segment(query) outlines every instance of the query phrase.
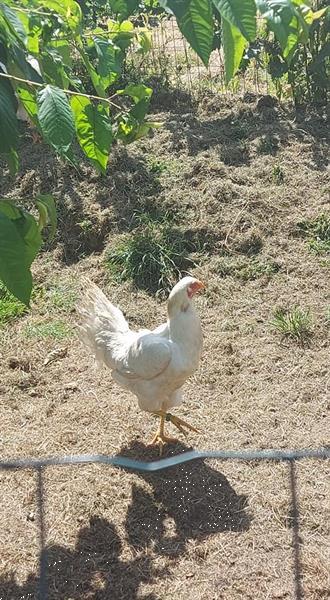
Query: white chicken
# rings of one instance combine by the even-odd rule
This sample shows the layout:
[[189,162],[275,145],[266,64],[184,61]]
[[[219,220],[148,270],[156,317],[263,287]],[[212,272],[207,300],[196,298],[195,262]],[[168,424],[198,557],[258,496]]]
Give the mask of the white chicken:
[[159,444],[160,454],[165,443],[177,440],[165,435],[165,421],[171,421],[182,433],[187,434],[187,430],[198,431],[195,427],[168,412],[170,408],[180,405],[183,399],[181,389],[184,383],[198,367],[202,346],[202,335],[200,321],[192,300],[195,293],[204,288],[204,284],[195,278],[187,276],[180,280],[171,291],[167,305],[168,317],[167,322],[152,331],[145,329],[138,331],[131,330],[121,310],[113,305],[96,285],[89,284],[85,296],[78,310],[81,320],[79,328],[82,340],[92,352],[98,362],[103,363],[112,370],[112,377],[120,386],[130,391],[137,396],[139,407],[143,410],[158,415],[160,419],[159,428],[149,445]]

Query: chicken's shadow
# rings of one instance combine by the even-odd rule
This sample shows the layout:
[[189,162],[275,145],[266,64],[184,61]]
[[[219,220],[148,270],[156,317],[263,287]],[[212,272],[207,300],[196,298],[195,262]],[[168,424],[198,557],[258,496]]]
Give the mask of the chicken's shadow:
[[[129,543],[137,549],[153,546],[158,553],[174,556],[185,551],[188,540],[201,540],[217,532],[244,531],[248,529],[250,524],[250,517],[246,510],[247,504],[246,496],[237,494],[224,475],[217,470],[212,468],[201,458],[193,461],[161,471],[152,473],[140,472],[137,474],[151,486],[150,491],[137,484],[132,485],[132,499],[127,511],[125,525]],[[122,448],[120,455],[132,457],[136,459],[150,460],[150,448],[135,440],[130,446]],[[177,454],[192,449],[180,443],[167,450],[165,455]],[[151,460],[155,459],[154,453]]]

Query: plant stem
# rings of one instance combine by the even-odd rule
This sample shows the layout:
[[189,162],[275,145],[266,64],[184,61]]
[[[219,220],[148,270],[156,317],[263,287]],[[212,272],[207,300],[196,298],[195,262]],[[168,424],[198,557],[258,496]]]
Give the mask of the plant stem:
[[[70,90],[61,90],[65,93],[69,95],[73,95],[85,97],[91,99],[99,100],[108,103],[113,106],[121,110],[121,107],[115,103],[109,98],[100,97],[100,96],[83,93]],[[0,72],[0,77],[4,77],[19,82],[29,85],[42,88],[46,84],[43,84],[29,80],[21,78],[8,74]]]
[[304,62],[306,77],[306,82],[308,97],[309,102],[311,102],[312,97],[311,92],[311,84],[310,77],[308,71],[308,61],[306,45],[304,43],[303,50]]

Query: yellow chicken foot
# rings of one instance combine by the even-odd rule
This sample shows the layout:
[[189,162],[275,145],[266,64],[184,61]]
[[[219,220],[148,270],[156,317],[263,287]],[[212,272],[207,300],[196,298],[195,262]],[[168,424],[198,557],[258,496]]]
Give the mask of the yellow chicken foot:
[[148,445],[148,446],[157,445],[159,446],[159,454],[161,457],[163,449],[163,448],[165,444],[172,442],[178,442],[177,438],[166,436],[164,431],[166,415],[162,414],[154,413],[158,416],[160,416],[160,422],[159,427],[155,435],[151,441]]
[[193,431],[199,434],[199,430],[184,420],[180,418],[169,413],[167,413],[165,418],[166,420],[171,422],[186,436],[188,435],[188,431]]
[[177,429],[187,437],[189,431],[193,431],[199,434],[199,430],[191,425],[187,422],[180,418],[164,411],[161,410],[153,413],[153,414],[160,416],[161,420],[160,426],[152,442],[153,444],[158,443],[159,437],[160,436],[168,442],[171,441],[179,441],[175,438],[168,438],[164,433],[164,427],[165,421],[169,421],[173,423]]

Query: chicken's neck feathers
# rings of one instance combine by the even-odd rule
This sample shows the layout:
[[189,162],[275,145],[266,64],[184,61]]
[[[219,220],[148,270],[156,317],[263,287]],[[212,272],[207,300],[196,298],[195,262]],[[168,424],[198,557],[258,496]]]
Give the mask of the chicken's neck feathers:
[[196,340],[201,336],[201,331],[200,318],[193,305],[190,303],[186,310],[181,310],[174,315],[169,317],[168,322],[169,337],[173,341],[181,345],[186,345],[191,343],[196,344]]

